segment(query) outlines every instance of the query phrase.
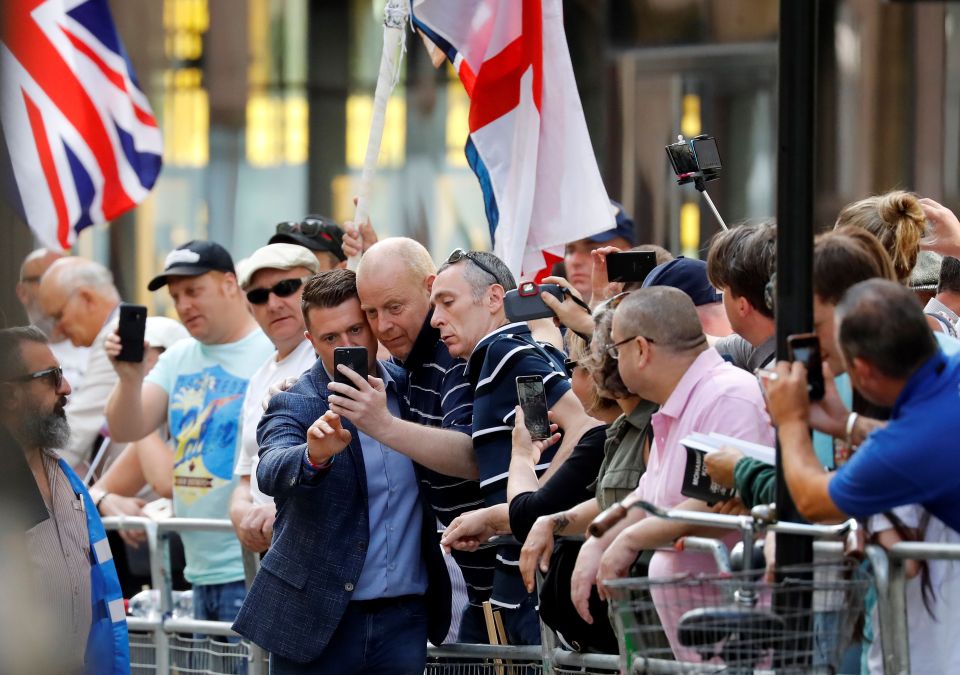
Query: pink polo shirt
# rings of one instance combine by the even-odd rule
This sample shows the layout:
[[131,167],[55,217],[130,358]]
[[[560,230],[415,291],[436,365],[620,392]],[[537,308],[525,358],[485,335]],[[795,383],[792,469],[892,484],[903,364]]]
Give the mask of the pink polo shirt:
[[[654,437],[646,469],[633,495],[664,508],[673,508],[686,499],[681,490],[687,452],[679,442],[692,432],[708,433],[714,432],[766,445],[774,445],[775,434],[768,417],[759,384],[754,376],[724,361],[715,349],[711,348],[700,354],[683,376],[668,399],[652,418]],[[661,578],[683,573],[695,574],[716,572],[716,567],[710,554],[661,550],[652,559],[649,568],[649,578]],[[663,591],[654,593],[653,597],[668,637],[678,658],[691,661],[699,660],[694,652],[679,648],[675,641],[676,627],[684,611],[705,604],[710,598],[679,597],[672,589],[668,594]],[[724,542],[729,546],[737,541],[739,533],[733,532]]]

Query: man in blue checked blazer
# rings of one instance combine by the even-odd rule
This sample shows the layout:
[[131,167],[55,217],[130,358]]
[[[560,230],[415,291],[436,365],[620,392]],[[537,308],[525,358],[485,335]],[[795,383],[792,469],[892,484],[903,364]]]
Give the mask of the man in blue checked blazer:
[[315,365],[288,391],[274,397],[259,426],[260,461],[256,474],[262,490],[276,499],[277,513],[272,544],[234,625],[235,630],[270,652],[272,673],[382,673],[419,675],[424,671],[427,639],[439,645],[448,631],[450,616],[449,581],[438,543],[434,515],[420,494],[412,460],[372,438],[328,409],[328,397],[336,347],[366,347],[368,355],[369,385],[385,394],[391,412],[400,417],[404,371],[391,364],[375,361],[377,344],[359,304],[353,272],[335,269],[313,277],[304,288],[302,303],[308,335],[319,356]]

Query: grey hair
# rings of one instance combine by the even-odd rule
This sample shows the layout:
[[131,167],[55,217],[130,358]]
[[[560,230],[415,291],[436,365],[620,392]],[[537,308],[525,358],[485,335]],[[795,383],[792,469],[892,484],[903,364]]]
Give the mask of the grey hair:
[[119,301],[119,293],[114,284],[114,278],[111,272],[105,267],[97,262],[75,258],[63,259],[70,262],[61,262],[53,268],[57,275],[57,281],[63,288],[72,289],[86,287],[95,289],[103,295]]
[[31,342],[43,344],[49,344],[49,338],[37,327],[31,325],[0,329],[0,382],[10,381],[24,374],[21,345],[25,342]]
[[[468,256],[455,263],[445,262],[440,268],[438,273],[442,272],[453,265],[464,263],[463,278],[471,288],[474,299],[478,302],[483,298],[486,291],[493,283],[499,284],[507,291],[516,289],[517,285],[514,276],[504,262],[498,257],[492,253],[481,251],[470,251]],[[478,265],[477,260],[482,265],[490,270],[490,273]]]

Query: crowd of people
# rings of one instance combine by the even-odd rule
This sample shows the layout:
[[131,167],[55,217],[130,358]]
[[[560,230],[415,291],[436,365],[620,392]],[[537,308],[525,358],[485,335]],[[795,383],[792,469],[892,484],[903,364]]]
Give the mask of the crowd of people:
[[[398,236],[379,240],[369,223],[358,230],[315,216],[279,224],[264,246],[239,263],[216,241],[191,241],[170,252],[148,291],[169,293],[179,319],[148,317],[143,361],[118,360],[123,344],[116,327],[122,299],[107,268],[93,261],[39,249],[23,260],[17,292],[31,325],[0,330],[0,424],[21,448],[40,495],[26,540],[40,599],[55,609],[60,647],[89,672],[115,672],[102,659],[123,660],[122,600],[140,587],[134,570],[144,535],[129,529],[108,545],[99,516],[151,516],[156,498],[169,498],[176,517],[230,519],[236,533],[183,532],[184,576],[192,588],[194,618],[231,622],[237,633],[269,651],[272,673],[423,673],[427,642],[489,642],[484,603],[498,612],[510,644],[538,644],[542,619],[576,650],[616,651],[604,582],[627,576],[666,577],[715,571],[710,556],[671,548],[678,537],[723,533],[647,516],[638,508],[600,537],[587,536],[588,525],[609,506],[642,500],[666,508],[733,513],[776,500],[776,469],[729,447],[706,456],[710,478],[737,491],[733,500],[711,505],[681,494],[687,456],[681,441],[696,431],[782,448],[783,473],[798,510],[810,522],[831,523],[857,517],[882,546],[901,540],[960,542],[960,477],[951,468],[960,417],[952,415],[960,401],[960,221],[934,201],[894,191],[845,206],[832,230],[816,237],[813,260],[813,323],[823,361],[824,397],[811,403],[804,363],[775,362],[776,223],[747,223],[716,235],[701,262],[637,243],[635,225],[620,208],[612,230],[568,244],[562,267],[546,280],[564,291],[541,296],[556,318],[511,322],[504,301],[518,281],[494,253],[458,249],[439,262],[419,242]],[[960,595],[954,562],[930,561],[912,566],[908,598],[913,672],[948,672],[959,656],[949,633]],[[533,439],[518,404],[517,377],[540,376],[549,410],[550,437]],[[657,265],[643,281],[609,282],[605,256],[629,249],[655,252]],[[663,640],[681,660],[701,658],[677,642],[680,606],[658,606]],[[867,629],[848,661],[862,658],[864,672],[880,672],[879,644]],[[263,555],[260,570],[247,590],[241,548]],[[337,359],[341,347],[362,348],[366,362],[347,367]]]

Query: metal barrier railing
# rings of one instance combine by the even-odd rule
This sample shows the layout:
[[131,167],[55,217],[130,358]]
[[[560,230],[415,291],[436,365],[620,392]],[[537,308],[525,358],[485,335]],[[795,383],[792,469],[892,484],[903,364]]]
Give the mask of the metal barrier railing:
[[[103,518],[105,529],[114,531],[137,530],[145,532],[149,552],[151,585],[159,591],[158,618],[127,617],[130,633],[152,636],[151,647],[155,662],[134,671],[142,670],[164,675],[173,672],[178,664],[172,663],[171,652],[188,649],[174,644],[179,634],[191,634],[233,638],[241,638],[231,628],[229,622],[207,621],[172,616],[173,602],[172,578],[169,551],[169,539],[174,533],[203,531],[207,532],[234,533],[232,525],[229,520],[178,518],[156,521],[143,517],[120,516]],[[551,630],[541,623],[545,639],[542,646],[525,646],[466,644],[459,643],[427,648],[430,660],[459,660],[469,663],[476,659],[491,662],[489,673],[529,672],[527,666],[515,671],[503,664],[512,662],[537,662],[545,673],[590,672],[617,672],[619,655],[613,654],[582,654],[565,650],[558,646]],[[243,670],[250,675],[265,675],[268,671],[268,654],[255,644],[250,644],[247,665]],[[259,555],[243,549],[243,558],[246,584],[248,589],[259,568]],[[489,545],[517,543],[512,537],[499,537]],[[469,672],[486,672],[471,663]]]
[[884,671],[885,675],[910,675],[909,635],[906,602],[906,562],[910,560],[949,560],[960,561],[960,545],[918,542],[900,542],[887,549],[874,545],[867,546],[867,554],[873,569],[878,598],[878,614]]
[[[171,567],[169,561],[169,539],[175,533],[195,531],[234,533],[229,520],[175,518],[159,521],[141,517],[108,517],[103,519],[106,530],[139,530],[145,532],[149,553],[152,587],[160,591],[159,617],[154,619],[127,617],[130,632],[151,635],[155,661],[151,670],[161,675],[171,672],[171,637],[180,634],[197,634],[239,639],[228,622],[206,621],[172,616],[173,600]],[[866,552],[872,568],[878,596],[879,632],[882,641],[884,672],[888,675],[906,675],[910,672],[908,620],[905,601],[906,581],[905,563],[909,560],[960,560],[960,545],[916,542],[901,542],[887,550],[875,545],[867,546]],[[568,668],[583,669],[587,672],[619,670],[619,655],[570,652],[559,647],[553,631],[542,624],[543,646],[514,646],[471,644],[455,644],[429,648],[428,654],[431,659],[465,659],[541,661],[544,673],[568,672]],[[265,675],[267,671],[267,653],[251,643],[245,671],[251,675]],[[687,538],[684,548],[712,552],[722,570],[725,551],[716,551],[716,541]],[[244,549],[243,556],[246,583],[248,588],[259,568],[259,556]],[[787,523],[769,525],[768,529],[775,531],[802,529],[804,534],[813,533],[809,526],[799,528]],[[843,546],[835,542],[816,542],[817,549],[839,552]],[[816,529],[823,536],[829,529],[834,536],[844,533],[842,527]],[[674,517],[687,515],[674,511],[670,515]],[[734,521],[728,520],[724,524],[730,527]]]
[[[154,619],[128,617],[128,629],[133,632],[151,634],[155,663],[151,665],[153,670],[160,675],[165,675],[171,671],[171,635],[192,634],[234,638],[241,638],[230,627],[230,622],[205,621],[173,617],[173,587],[170,561],[169,540],[174,533],[191,532],[235,533],[229,520],[184,518],[174,518],[158,521],[143,517],[122,516],[103,518],[104,529],[117,531],[136,530],[145,531],[149,555],[151,586],[159,591],[158,617]],[[250,675],[264,675],[268,672],[266,652],[252,643],[249,648],[249,662],[244,670]],[[258,555],[244,549],[243,556],[246,583],[248,588],[259,567]]]

